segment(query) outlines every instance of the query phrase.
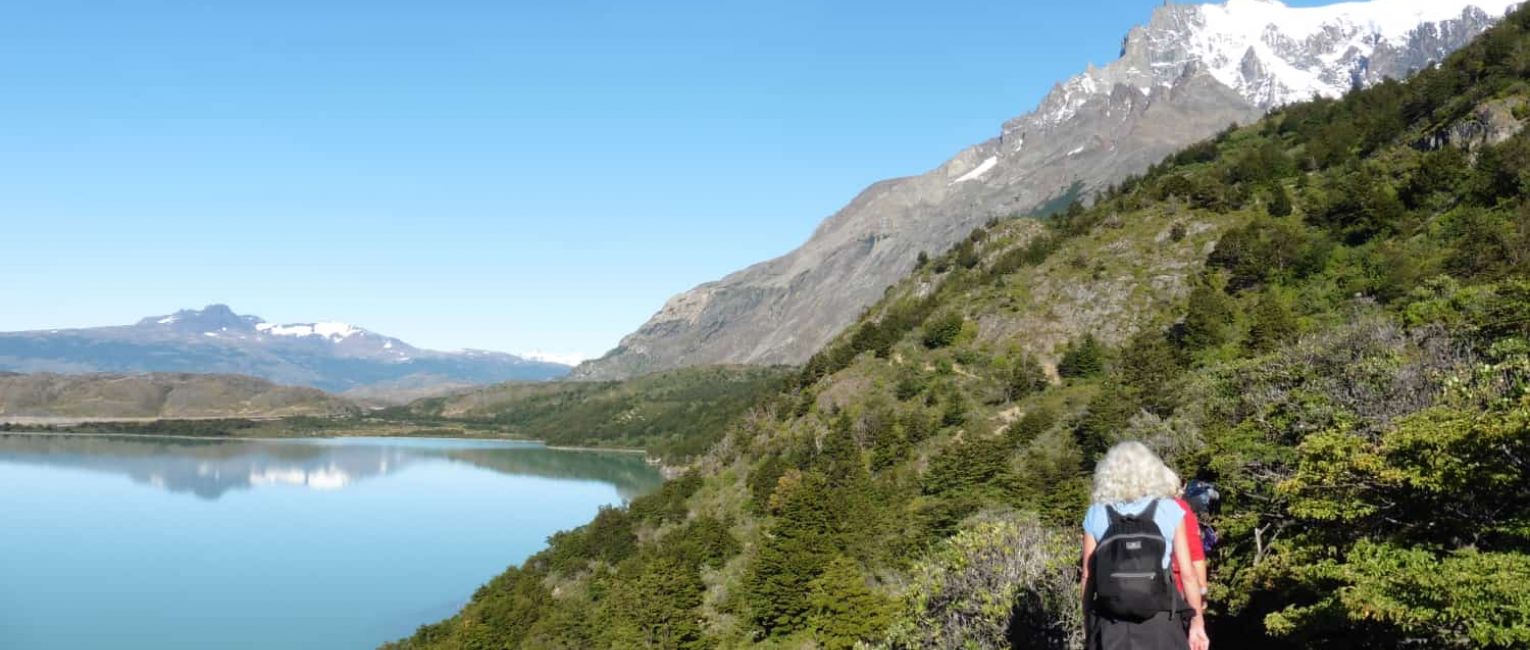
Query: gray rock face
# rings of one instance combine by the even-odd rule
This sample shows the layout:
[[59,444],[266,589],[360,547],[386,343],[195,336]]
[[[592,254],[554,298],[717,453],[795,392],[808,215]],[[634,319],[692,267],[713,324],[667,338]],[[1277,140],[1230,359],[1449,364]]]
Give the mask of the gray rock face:
[[170,315],[144,318],[135,325],[79,329],[0,333],[0,371],[72,373],[137,373],[148,372],[245,374],[281,383],[338,391],[374,386],[389,387],[405,384],[417,389],[432,385],[486,384],[512,380],[540,380],[560,378],[568,372],[569,366],[530,360],[510,354],[483,351],[441,352],[415,348],[405,342],[344,323],[328,322],[277,325],[253,316],[236,314],[225,305],[212,305],[200,310],[182,310]]
[[1354,87],[1406,76],[1469,42],[1514,6],[1503,0],[1377,0],[1312,8],[1290,8],[1274,0],[1232,0],[1220,5],[1165,5],[1126,36],[1120,59],[1102,68],[1093,67],[1055,87],[1034,111],[1005,123],[997,137],[967,149],[926,174],[877,182],[820,225],[810,239],[796,250],[675,296],[649,321],[603,357],[575,368],[574,379],[614,379],[679,367],[721,363],[796,364],[807,359],[913,267],[919,252],[940,253],[992,217],[1026,214],[1072,190],[1087,195],[1144,169],[1187,145],[1211,136],[1231,123],[1247,123],[1277,106],[1318,95],[1337,96]]

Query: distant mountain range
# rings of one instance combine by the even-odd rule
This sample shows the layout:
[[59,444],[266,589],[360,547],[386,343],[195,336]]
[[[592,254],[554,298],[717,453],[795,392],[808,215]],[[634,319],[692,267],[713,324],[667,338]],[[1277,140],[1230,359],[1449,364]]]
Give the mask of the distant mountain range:
[[0,371],[31,373],[216,373],[249,375],[282,384],[313,387],[332,392],[362,390],[372,397],[395,389],[423,395],[433,387],[456,387],[516,380],[538,381],[561,378],[571,369],[566,365],[497,352],[479,351],[444,352],[419,349],[403,341],[340,322],[273,324],[254,316],[237,314],[226,305],[212,305],[200,310],[181,310],[173,314],[144,318],[134,325],[0,333]]
[[940,254],[992,217],[1047,213],[1143,171],[1172,152],[1209,137],[1233,123],[1248,123],[1275,107],[1316,96],[1331,97],[1390,78],[1401,79],[1444,58],[1496,23],[1517,0],[1377,0],[1295,9],[1274,0],[1230,0],[1223,4],[1164,3],[1145,25],[1132,29],[1123,42],[1120,59],[1058,84],[1034,111],[1006,122],[997,137],[971,147],[923,175],[877,182],[825,221],[799,249],[678,295],[604,357],[580,365],[573,374],[580,379],[612,379],[679,367],[718,364],[794,364],[803,362],[914,268],[919,253]]

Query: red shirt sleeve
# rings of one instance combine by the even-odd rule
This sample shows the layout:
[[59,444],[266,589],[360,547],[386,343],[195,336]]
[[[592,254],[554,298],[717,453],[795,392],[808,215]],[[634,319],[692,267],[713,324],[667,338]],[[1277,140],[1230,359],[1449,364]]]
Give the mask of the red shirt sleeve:
[[1194,511],[1183,498],[1175,500],[1185,512],[1184,522],[1186,527],[1188,543],[1192,561],[1205,561],[1204,545],[1199,530],[1199,521]]

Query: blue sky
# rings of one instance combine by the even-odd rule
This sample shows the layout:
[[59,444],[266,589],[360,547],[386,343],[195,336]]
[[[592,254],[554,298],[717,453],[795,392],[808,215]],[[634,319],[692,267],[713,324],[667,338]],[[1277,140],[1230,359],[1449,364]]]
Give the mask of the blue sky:
[[1073,2],[648,1],[612,2],[264,0],[260,2],[11,0],[0,5],[0,250],[7,270],[0,282],[0,330],[102,325],[219,301],[273,321],[345,320],[431,348],[602,353],[679,291],[789,250],[870,181],[926,171],[965,146],[993,136],[1003,120],[1027,111],[1060,79],[1115,57],[1127,28],[1146,19],[1160,0]]

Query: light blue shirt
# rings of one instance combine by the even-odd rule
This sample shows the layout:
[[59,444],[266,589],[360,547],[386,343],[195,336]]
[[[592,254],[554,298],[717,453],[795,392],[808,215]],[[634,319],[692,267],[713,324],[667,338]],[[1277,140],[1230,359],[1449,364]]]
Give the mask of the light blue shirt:
[[[1185,515],[1184,511],[1175,501],[1168,499],[1160,499],[1154,515],[1154,521],[1168,542],[1162,562],[1162,569],[1169,567],[1176,532]],[[1103,538],[1109,526],[1109,517],[1105,505],[1096,503],[1090,506],[1086,513],[1083,523],[1083,530],[1097,542]],[[1142,513],[1154,499],[1149,497],[1128,503],[1111,504],[1121,515],[1134,515]]]

